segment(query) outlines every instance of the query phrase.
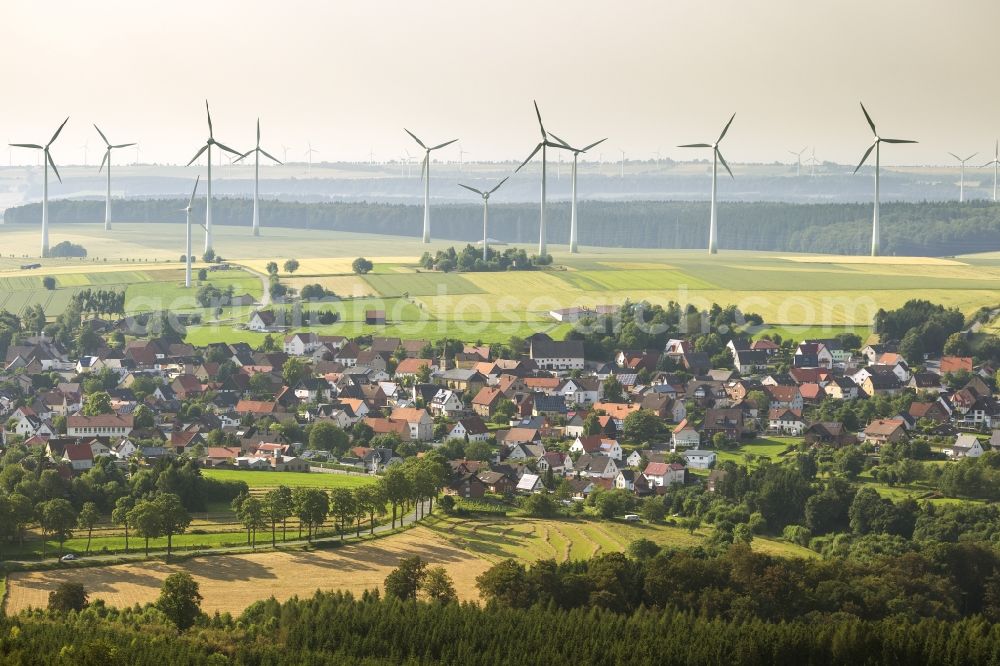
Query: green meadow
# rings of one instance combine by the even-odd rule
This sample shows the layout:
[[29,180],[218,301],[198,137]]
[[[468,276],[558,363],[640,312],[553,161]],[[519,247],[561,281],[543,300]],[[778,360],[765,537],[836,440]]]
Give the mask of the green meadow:
[[[702,250],[584,248],[574,256],[562,245],[550,245],[554,265],[542,271],[493,273],[435,273],[422,270],[417,263],[420,254],[463,244],[452,240],[424,244],[414,238],[312,230],[266,229],[255,239],[243,228],[217,227],[216,250],[229,261],[259,272],[271,259],[280,265],[291,256],[301,261],[301,271],[281,277],[299,287],[314,280],[354,298],[303,306],[307,310],[334,310],[340,315],[337,323],[312,329],[324,334],[381,334],[434,339],[448,337],[497,342],[543,330],[559,338],[570,328],[548,315],[553,309],[644,301],[664,305],[672,301],[707,309],[714,303],[760,314],[767,324],[762,330],[790,337],[824,337],[851,330],[866,338],[877,309],[898,307],[911,298],[923,298],[971,313],[984,306],[1000,306],[1000,256],[982,255],[955,258],[867,257],[726,251],[711,257]],[[0,260],[0,307],[14,312],[40,302],[51,318],[64,309],[75,291],[89,287],[125,288],[129,311],[149,310],[156,299],[179,311],[198,312],[191,293],[182,286],[183,273],[177,261],[183,241],[180,225],[119,223],[110,235],[98,225],[55,225],[52,241],[69,240],[83,245],[92,254],[88,260],[42,260],[42,268],[30,273],[18,270],[21,258],[36,252],[37,232],[15,226],[3,231],[13,256]],[[242,340],[257,342],[263,337],[240,329],[251,308],[223,312],[224,323],[191,327],[187,338],[194,343]],[[211,284],[260,298],[262,285],[256,275],[240,271],[209,275]],[[351,260],[364,255],[376,264],[371,274],[360,276],[351,273]],[[388,319],[386,326],[365,325],[364,310],[385,309]],[[57,290],[45,291],[40,280],[50,274],[57,278]]]

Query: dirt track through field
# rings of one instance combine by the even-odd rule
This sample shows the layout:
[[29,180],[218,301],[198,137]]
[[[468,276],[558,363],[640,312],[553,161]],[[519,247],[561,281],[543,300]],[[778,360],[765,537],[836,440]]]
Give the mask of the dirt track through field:
[[10,574],[6,612],[12,614],[30,607],[45,607],[50,590],[63,581],[82,582],[91,600],[102,599],[109,605],[123,607],[155,601],[164,577],[176,571],[187,571],[198,581],[203,598],[202,609],[209,613],[226,611],[236,614],[252,603],[273,596],[280,600],[311,595],[316,589],[349,591],[359,596],[366,589],[381,588],[385,577],[405,557],[418,555],[430,564],[445,566],[462,600],[476,600],[475,577],[488,568],[490,563],[456,547],[422,527],[371,542],[351,543],[341,548],[308,552],[266,553],[202,557],[175,564],[156,562],[89,568]]

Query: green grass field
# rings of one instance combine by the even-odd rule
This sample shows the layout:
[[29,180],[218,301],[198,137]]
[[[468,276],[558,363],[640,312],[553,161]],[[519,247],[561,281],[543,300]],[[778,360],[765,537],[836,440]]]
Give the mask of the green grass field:
[[781,454],[794,449],[803,439],[792,437],[759,437],[733,450],[717,450],[717,458],[719,462],[731,461],[741,464],[746,464],[748,454],[758,458],[767,458],[773,461],[781,459]]
[[244,481],[252,488],[265,488],[283,485],[291,487],[333,488],[347,488],[351,489],[376,482],[376,477],[341,474],[284,472],[240,470],[205,469],[202,474],[207,478],[212,478],[224,481]]
[[[701,544],[710,531],[711,527],[701,527],[692,534],[678,527],[645,523],[629,524],[618,522],[577,519],[548,520],[501,518],[447,518],[429,527],[436,533],[468,551],[491,561],[513,558],[529,563],[541,559],[553,559],[560,561],[584,559],[608,552],[623,552],[631,541],[641,538],[647,538],[663,546],[678,547],[693,547]],[[793,544],[764,538],[755,538],[752,545],[755,550],[784,556],[815,557],[816,553]]]
[[[290,282],[296,286],[317,280],[347,295],[375,295],[381,298],[346,301],[341,305],[342,321],[319,332],[345,335],[378,334],[431,338],[450,337],[495,342],[541,330],[560,336],[567,330],[548,315],[550,310],[577,305],[590,306],[644,300],[662,305],[672,301],[708,308],[713,302],[762,315],[769,330],[787,337],[825,337],[849,330],[866,337],[878,308],[892,309],[917,296],[970,313],[983,306],[999,305],[1000,255],[950,259],[891,257],[872,258],[764,252],[726,251],[712,257],[700,250],[585,248],[575,256],[560,245],[551,245],[554,262],[551,270],[528,272],[442,274],[420,271],[416,265],[419,255],[462,244],[454,241],[436,241],[427,245],[414,238],[311,230],[265,229],[261,238],[252,238],[244,228],[217,227],[215,248],[229,260],[261,271],[269,260],[299,259],[302,265]],[[183,235],[178,224],[119,224],[110,235],[98,225],[56,225],[52,231],[53,242],[68,240],[83,244],[97,261],[44,260],[42,269],[27,276],[18,271],[15,258],[0,261],[0,309],[17,310],[41,301],[51,316],[66,304],[73,290],[95,284],[125,284],[130,307],[139,307],[147,295],[180,298],[178,264],[156,266],[155,262],[176,262]],[[238,321],[225,325],[194,328],[188,336],[193,343],[258,339],[238,329]],[[4,235],[12,254],[29,256],[37,251],[37,230],[13,226]],[[361,323],[362,309],[382,301],[390,312],[390,324],[371,328]],[[222,286],[230,279],[238,292],[261,293],[254,277],[245,275],[211,277]],[[350,264],[359,255],[373,260],[376,269],[365,277],[352,274]],[[39,286],[44,273],[61,277],[59,290],[46,294]],[[139,265],[125,261],[138,258],[151,262]]]

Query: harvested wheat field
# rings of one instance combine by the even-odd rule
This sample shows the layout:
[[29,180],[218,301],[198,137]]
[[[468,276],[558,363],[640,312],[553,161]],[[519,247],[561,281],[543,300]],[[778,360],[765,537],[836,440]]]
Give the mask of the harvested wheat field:
[[400,534],[369,542],[351,543],[340,548],[324,551],[220,555],[192,559],[176,564],[157,562],[100,567],[10,574],[6,612],[15,613],[30,607],[45,607],[50,590],[63,581],[82,582],[91,600],[102,599],[109,605],[123,607],[155,601],[164,578],[175,571],[187,571],[198,581],[203,598],[202,610],[238,613],[253,602],[273,596],[280,600],[311,595],[316,589],[349,591],[358,594],[367,589],[381,588],[385,577],[403,557],[418,555],[430,564],[446,566],[462,601],[478,599],[474,578],[489,567],[490,563],[452,545],[425,528],[419,527]]

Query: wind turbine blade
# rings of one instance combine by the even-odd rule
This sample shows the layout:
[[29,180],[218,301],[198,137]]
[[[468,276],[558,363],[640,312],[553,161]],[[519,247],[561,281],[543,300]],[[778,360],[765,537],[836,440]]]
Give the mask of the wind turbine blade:
[[258,117],[257,122],[257,128],[256,126],[257,132],[257,145],[259,146],[261,136],[260,129],[260,122]]
[[8,146],[15,147],[30,148],[35,149],[44,150],[43,146],[36,144],[30,144],[12,143]]
[[196,178],[196,182],[193,189],[189,202],[188,206],[189,210],[193,205],[200,179],[200,173]]
[[508,176],[503,179],[495,186],[489,191],[489,194],[491,194],[498,190],[508,179],[510,177]]
[[539,123],[541,134],[543,139],[548,137],[547,136],[542,120],[537,102],[538,101],[533,101],[536,114]]
[[539,143],[527,158],[515,169],[515,173],[519,172],[541,149],[544,144],[543,143]]
[[241,155],[241,153],[220,143],[216,142],[216,146],[223,150],[235,155]]
[[863,166],[871,153],[874,149],[877,144],[877,141],[872,143],[864,154],[861,160],[856,168],[853,173],[857,173],[861,166]]
[[716,147],[715,152],[718,158],[730,176],[734,179],[734,175],[728,165],[721,152]]
[[404,128],[404,131],[412,137],[420,146],[426,150],[427,146],[414,134],[408,130],[409,129]]
[[203,146],[187,164],[186,166],[190,166],[194,162],[208,149],[208,144]]
[[430,148],[431,151],[439,149],[456,142],[459,139],[454,139],[441,144],[439,144]]
[[680,145],[677,147],[686,148],[710,148],[714,147],[710,144],[702,143],[696,144],[690,144]]
[[257,150],[258,149],[251,149],[251,150],[245,153],[240,155],[238,158],[233,161],[234,164],[239,162],[249,155]]
[[207,98],[205,102],[206,109],[207,121],[209,129],[209,134],[211,139],[213,136],[213,127],[210,113],[209,106]]
[[715,143],[720,143],[725,136],[733,121],[735,117],[735,112],[729,120],[723,130],[719,137],[718,141]]
[[258,148],[263,155],[264,155],[278,164],[282,164],[282,162],[275,157],[274,157],[262,149]]
[[592,148],[607,140],[605,139],[607,138],[603,138],[579,150],[578,152],[586,152]]
[[56,140],[60,134],[63,128],[69,120],[68,116],[59,127],[54,134],[51,139],[46,146],[50,146]]
[[133,143],[129,143],[116,145],[109,146],[112,148],[117,149],[134,146],[138,144],[134,142]]
[[973,154],[966,158],[965,159],[964,161],[968,161],[970,160],[978,154],[979,153],[973,153]]
[[46,150],[45,155],[49,163],[56,175],[60,183],[62,183],[61,177],[55,164],[52,158],[50,153]]
[[476,193],[480,195],[481,196],[485,196],[484,192],[470,186],[469,186],[459,183],[459,186],[468,190]]
[[94,126],[96,130],[102,138],[106,145],[110,146],[110,144],[105,135],[99,128],[95,122]]
[[864,106],[863,103],[859,102],[864,115],[873,133],[873,135],[877,136],[877,132],[873,121]]
[[428,164],[430,155],[430,151],[429,150],[425,152],[425,156],[422,162],[421,177],[421,182],[423,182],[426,173],[428,168]]
[[948,154],[955,158],[956,160],[961,162],[962,160],[959,156],[953,153],[949,152]]
[[554,139],[560,144],[564,147],[568,149],[572,149],[570,145],[564,140],[560,138],[553,133],[549,132],[549,136]]
[[919,142],[912,140],[890,139],[886,139],[884,138],[880,140],[887,143],[898,144],[914,144]]
[[110,154],[111,149],[109,145],[109,148],[105,151],[101,164],[99,168],[99,173],[102,172],[104,164],[108,161]]

